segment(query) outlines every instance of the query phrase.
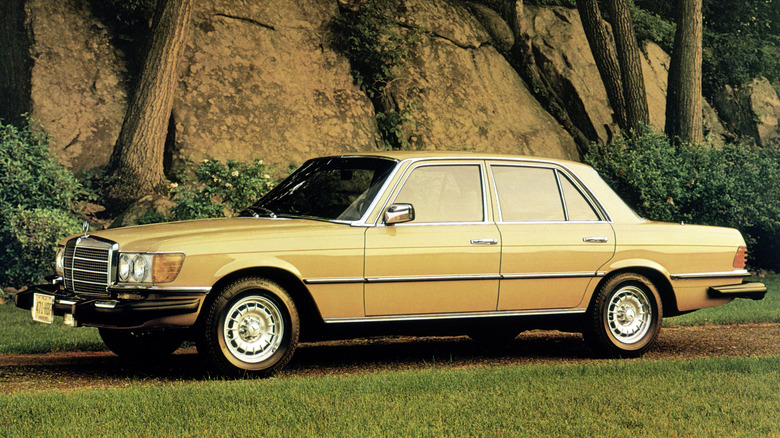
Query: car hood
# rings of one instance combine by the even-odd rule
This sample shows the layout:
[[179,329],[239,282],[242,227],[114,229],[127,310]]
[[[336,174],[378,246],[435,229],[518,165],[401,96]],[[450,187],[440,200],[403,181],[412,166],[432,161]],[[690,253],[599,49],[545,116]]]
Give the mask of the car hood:
[[121,251],[145,252],[166,251],[202,252],[197,248],[209,248],[211,243],[216,243],[223,248],[234,248],[246,246],[249,241],[256,247],[262,242],[262,247],[278,248],[282,241],[296,240],[301,241],[312,237],[327,235],[335,229],[349,228],[351,225],[302,219],[238,218],[229,219],[206,219],[126,227],[90,232],[90,235],[117,243]]

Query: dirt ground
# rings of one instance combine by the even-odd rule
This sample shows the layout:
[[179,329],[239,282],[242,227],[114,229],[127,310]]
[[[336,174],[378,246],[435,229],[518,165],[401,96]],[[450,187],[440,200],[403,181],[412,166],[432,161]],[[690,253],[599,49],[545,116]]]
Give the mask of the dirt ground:
[[[421,369],[434,366],[441,367],[462,368],[545,363],[581,363],[598,361],[585,346],[580,335],[550,331],[529,331],[521,334],[507,347],[487,349],[465,337],[427,337],[423,338],[393,337],[301,344],[291,362],[277,377],[357,374],[385,370]],[[87,388],[113,388],[204,380],[210,378],[209,372],[200,361],[193,346],[180,350],[165,362],[152,365],[129,364],[108,352],[78,352],[35,355],[0,355],[0,393],[33,392],[51,390],[73,390]],[[672,359],[689,359],[707,357],[739,357],[780,355],[780,324],[741,325],[663,328],[655,345],[641,360]]]

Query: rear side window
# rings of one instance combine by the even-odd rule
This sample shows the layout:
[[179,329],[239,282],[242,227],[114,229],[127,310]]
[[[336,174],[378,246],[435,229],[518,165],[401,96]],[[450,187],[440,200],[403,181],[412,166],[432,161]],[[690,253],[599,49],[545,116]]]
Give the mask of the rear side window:
[[491,167],[499,201],[500,217],[503,222],[523,222],[576,220],[595,221],[600,220],[588,201],[570,180],[559,172],[551,168],[493,165]]

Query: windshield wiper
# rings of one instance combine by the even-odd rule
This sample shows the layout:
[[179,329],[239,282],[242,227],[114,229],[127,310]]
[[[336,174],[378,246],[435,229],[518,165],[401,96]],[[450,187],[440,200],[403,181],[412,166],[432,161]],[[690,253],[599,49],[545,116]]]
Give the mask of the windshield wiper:
[[239,213],[239,217],[256,217],[254,218],[264,217],[277,218],[276,213],[269,209],[264,207],[255,206],[251,206],[243,210]]

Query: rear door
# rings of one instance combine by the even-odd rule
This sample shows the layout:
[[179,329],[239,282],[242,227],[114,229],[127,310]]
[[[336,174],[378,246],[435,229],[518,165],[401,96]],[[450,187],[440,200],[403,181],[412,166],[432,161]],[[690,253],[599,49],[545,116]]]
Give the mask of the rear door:
[[587,306],[581,302],[589,282],[600,275],[599,270],[614,254],[615,242],[613,229],[607,219],[574,176],[565,170],[552,164],[526,164],[507,162],[491,162],[489,166],[492,183],[495,187],[498,223],[502,238],[502,251],[500,293],[498,310],[568,309]]

